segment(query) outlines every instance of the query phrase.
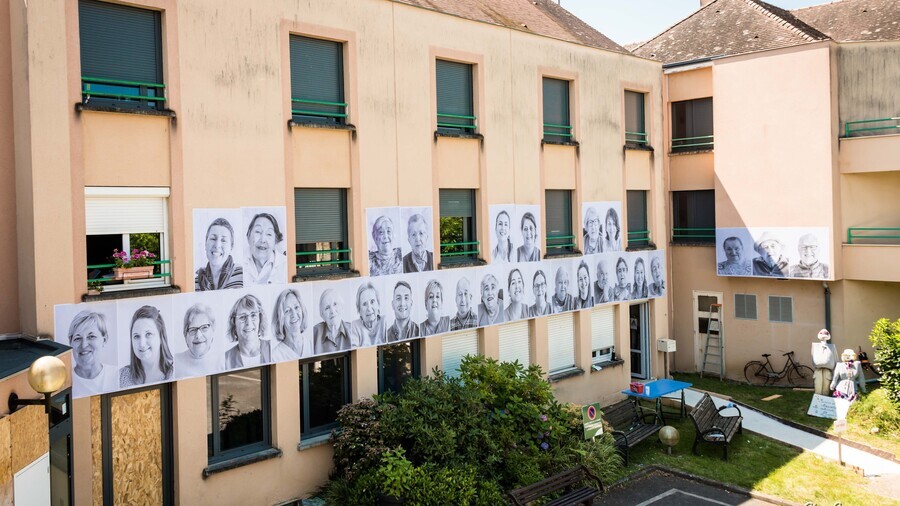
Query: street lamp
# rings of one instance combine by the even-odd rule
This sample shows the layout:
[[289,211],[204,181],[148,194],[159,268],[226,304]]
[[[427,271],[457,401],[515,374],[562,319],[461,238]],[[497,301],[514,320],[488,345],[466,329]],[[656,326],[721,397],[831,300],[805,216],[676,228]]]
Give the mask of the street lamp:
[[53,356],[46,356],[36,359],[29,368],[27,377],[30,385],[36,392],[44,395],[44,399],[19,399],[18,395],[14,392],[9,395],[8,405],[10,413],[15,412],[19,407],[29,405],[44,405],[46,414],[50,413],[52,393],[60,389],[64,384],[67,378],[66,367],[62,360]]

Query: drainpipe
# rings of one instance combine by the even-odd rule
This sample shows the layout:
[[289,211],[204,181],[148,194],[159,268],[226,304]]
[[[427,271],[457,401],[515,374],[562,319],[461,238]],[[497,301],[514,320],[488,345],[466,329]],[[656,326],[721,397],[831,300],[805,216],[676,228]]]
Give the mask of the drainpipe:
[[825,328],[831,332],[831,292],[827,282],[822,283],[824,290],[825,318]]

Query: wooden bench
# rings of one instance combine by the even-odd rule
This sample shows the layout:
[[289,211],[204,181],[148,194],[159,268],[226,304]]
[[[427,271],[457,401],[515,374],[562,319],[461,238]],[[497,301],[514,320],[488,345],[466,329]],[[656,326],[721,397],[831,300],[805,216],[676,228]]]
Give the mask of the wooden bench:
[[[545,506],[556,506],[581,504],[590,505],[595,497],[601,494],[604,488],[600,479],[592,473],[583,465],[579,465],[535,483],[509,492],[510,497],[515,505],[522,506],[554,493],[564,491],[564,495],[543,504]],[[583,484],[588,480],[596,482],[597,487]]]
[[603,417],[614,429],[612,433],[617,449],[623,453],[626,465],[628,465],[629,449],[644,440],[656,434],[663,426],[662,419],[656,411],[639,407],[635,401],[628,400],[606,408],[603,412]]
[[[740,410],[737,406],[724,406],[717,408],[709,394],[704,394],[700,401],[696,404],[689,415],[696,429],[696,435],[692,450],[695,455],[699,455],[697,447],[700,442],[716,445],[723,446],[724,450],[723,459],[727,461],[728,453],[728,446],[735,434],[742,432],[742,418]],[[724,416],[720,412],[726,409],[737,409],[738,415]]]

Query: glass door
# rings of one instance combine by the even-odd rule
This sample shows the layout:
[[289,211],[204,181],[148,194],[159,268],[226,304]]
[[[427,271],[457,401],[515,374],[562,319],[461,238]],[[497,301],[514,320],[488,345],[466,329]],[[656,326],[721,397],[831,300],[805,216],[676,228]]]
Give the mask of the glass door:
[[650,377],[649,314],[649,307],[647,302],[633,305],[629,307],[630,354],[631,370],[631,376],[640,379],[646,379]]

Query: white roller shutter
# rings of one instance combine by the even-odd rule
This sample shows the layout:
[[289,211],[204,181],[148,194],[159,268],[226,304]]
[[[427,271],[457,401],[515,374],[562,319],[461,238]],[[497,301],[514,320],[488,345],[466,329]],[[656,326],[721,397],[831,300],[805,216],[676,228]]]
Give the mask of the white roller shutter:
[[614,346],[615,340],[614,311],[614,306],[595,308],[591,314],[592,340],[592,349],[597,350]]
[[478,337],[477,330],[468,330],[446,335],[442,338],[442,370],[450,377],[459,377],[459,366],[464,356],[478,354]]
[[549,370],[551,373],[567,369],[573,368],[575,364],[574,337],[574,313],[565,313],[548,317],[549,361]]
[[165,195],[156,189],[138,195],[112,194],[105,195],[95,189],[86,192],[85,205],[86,235],[124,234],[129,233],[166,233],[166,205],[168,189],[165,189]]
[[506,324],[501,326],[499,330],[499,360],[502,362],[512,362],[517,361],[521,364],[527,367],[530,363],[530,343],[529,322],[526,320]]

